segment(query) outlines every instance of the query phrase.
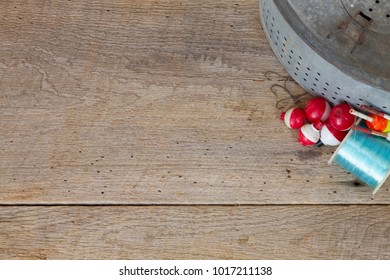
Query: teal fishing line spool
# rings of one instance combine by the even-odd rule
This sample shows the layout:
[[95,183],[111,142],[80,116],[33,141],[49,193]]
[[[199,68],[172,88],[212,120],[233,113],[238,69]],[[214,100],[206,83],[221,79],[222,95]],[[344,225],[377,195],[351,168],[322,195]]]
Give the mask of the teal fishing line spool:
[[[335,162],[345,169],[361,181],[373,189],[373,194],[375,194],[390,174],[390,142],[382,137],[368,134],[355,130],[351,130],[347,136],[335,152],[328,164]],[[360,122],[359,126],[366,127]]]

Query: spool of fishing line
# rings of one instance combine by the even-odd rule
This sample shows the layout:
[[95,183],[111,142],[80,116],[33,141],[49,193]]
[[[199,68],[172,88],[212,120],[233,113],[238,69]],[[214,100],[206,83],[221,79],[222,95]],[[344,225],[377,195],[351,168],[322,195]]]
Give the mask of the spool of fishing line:
[[[373,194],[375,194],[390,174],[390,142],[384,138],[374,135],[367,134],[357,130],[351,130],[335,152],[328,164],[335,162],[345,169],[361,181],[373,189]],[[357,125],[360,127],[365,127],[362,121]]]

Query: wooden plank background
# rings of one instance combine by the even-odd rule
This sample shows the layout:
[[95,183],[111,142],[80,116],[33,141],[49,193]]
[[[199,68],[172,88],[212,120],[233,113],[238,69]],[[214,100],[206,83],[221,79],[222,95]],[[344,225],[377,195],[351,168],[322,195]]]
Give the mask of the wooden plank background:
[[208,206],[173,206],[111,207],[70,207],[5,207],[1,213],[4,238],[0,239],[0,258],[37,259],[56,258],[94,259],[99,253],[99,258],[132,259],[174,258],[183,259],[252,259],[263,257],[282,259],[300,259],[343,258],[347,259],[390,258],[390,217],[382,214],[389,211],[389,206],[373,206],[369,207],[357,206],[256,206],[252,207]]
[[[273,95],[270,89],[273,84],[283,85],[286,73],[270,49],[259,21],[258,2],[254,0],[226,1],[127,1],[121,0],[45,1],[3,0],[0,7],[0,258],[389,258],[389,181],[374,196],[348,173],[333,165],[326,165],[335,148],[301,147],[296,140],[296,132],[288,130],[278,119],[280,110],[275,107],[276,101],[288,97],[282,90]],[[292,82],[286,82],[295,95],[303,91]],[[166,232],[160,239],[158,232]],[[122,244],[127,250],[119,251]]]

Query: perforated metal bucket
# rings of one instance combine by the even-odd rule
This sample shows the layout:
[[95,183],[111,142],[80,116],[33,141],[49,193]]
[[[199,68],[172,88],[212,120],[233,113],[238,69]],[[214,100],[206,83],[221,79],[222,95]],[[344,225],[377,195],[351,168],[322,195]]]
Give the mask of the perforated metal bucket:
[[314,95],[323,96],[335,104],[345,101],[357,107],[363,104],[375,107],[390,114],[390,1],[384,0],[260,0],[260,16],[264,30],[274,52],[289,74],[307,91]]

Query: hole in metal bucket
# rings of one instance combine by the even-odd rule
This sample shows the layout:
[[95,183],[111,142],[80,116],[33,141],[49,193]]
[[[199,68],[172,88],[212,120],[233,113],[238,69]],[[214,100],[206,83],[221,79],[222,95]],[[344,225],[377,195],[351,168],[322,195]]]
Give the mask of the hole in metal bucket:
[[[372,18],[368,16],[362,12],[359,12],[359,15],[368,21],[372,21]],[[372,10],[370,7],[369,11],[371,12]]]

